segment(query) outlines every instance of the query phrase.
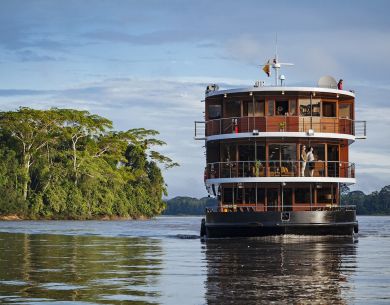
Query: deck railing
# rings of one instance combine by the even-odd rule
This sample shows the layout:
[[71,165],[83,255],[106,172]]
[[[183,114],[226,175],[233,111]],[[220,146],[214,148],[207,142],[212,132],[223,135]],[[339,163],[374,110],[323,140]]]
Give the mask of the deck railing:
[[320,161],[306,162],[305,166],[302,161],[280,160],[282,161],[240,161],[220,162],[208,163],[206,169],[206,179],[223,178],[234,178],[257,177],[330,177],[351,178],[355,178],[355,163],[336,161]]
[[[336,204],[320,203],[306,204],[284,205],[269,205],[262,203],[252,204],[238,203],[236,204],[224,204],[217,208],[217,212],[258,212],[275,211],[279,212],[286,211],[284,212],[293,211],[351,211],[356,210],[356,205],[346,205],[340,206]],[[205,213],[212,213],[215,211],[211,208],[206,208]]]
[[311,117],[303,116],[276,116],[254,117],[250,117],[235,117],[215,119],[204,122],[195,122],[196,131],[200,123],[205,124],[205,135],[208,136],[233,133],[256,132],[308,132],[311,128],[314,132],[329,133],[334,133],[354,135],[364,138],[366,135],[366,121],[356,121],[346,118]]

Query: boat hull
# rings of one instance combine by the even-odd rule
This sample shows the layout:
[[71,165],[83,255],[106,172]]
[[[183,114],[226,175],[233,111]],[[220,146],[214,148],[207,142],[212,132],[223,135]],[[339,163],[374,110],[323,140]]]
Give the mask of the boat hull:
[[327,235],[353,235],[357,230],[356,212],[353,210],[339,210],[335,211],[313,211],[267,212],[207,212],[204,224],[204,230],[206,238],[239,237],[256,237],[261,236],[284,235],[290,234],[295,235],[314,235],[318,236]]

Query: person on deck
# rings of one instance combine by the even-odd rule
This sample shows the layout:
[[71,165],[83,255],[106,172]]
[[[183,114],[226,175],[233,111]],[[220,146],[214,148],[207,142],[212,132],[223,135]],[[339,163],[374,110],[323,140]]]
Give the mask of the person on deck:
[[304,145],[302,146],[301,155],[301,177],[304,177],[305,175],[305,171],[307,159],[306,146]]
[[338,90],[343,90],[343,79],[340,79],[337,85]]
[[314,151],[313,147],[310,147],[308,152],[307,155],[307,161],[309,169],[310,177],[313,177],[314,175],[314,158],[313,149]]

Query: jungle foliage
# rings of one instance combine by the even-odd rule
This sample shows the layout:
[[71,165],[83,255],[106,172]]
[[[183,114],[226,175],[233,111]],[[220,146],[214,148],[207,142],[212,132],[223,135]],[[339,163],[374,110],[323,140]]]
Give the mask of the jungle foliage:
[[179,165],[153,149],[166,143],[156,138],[158,131],[139,128],[123,131],[112,131],[112,121],[84,110],[62,109],[37,110],[29,108],[20,108],[16,111],[0,112],[0,194],[0,215],[16,214],[24,218],[71,219],[90,219],[104,217],[151,217],[160,213],[166,208],[162,197],[167,191],[160,167],[169,168]]
[[375,191],[371,193],[366,195],[361,191],[345,191],[342,195],[342,204],[356,205],[356,211],[358,215],[390,215],[390,185],[384,187],[379,191]]
[[205,197],[200,199],[181,196],[183,197],[176,197],[166,201],[167,207],[165,211],[164,210],[164,215],[202,215],[205,213],[205,209],[208,208],[217,209],[218,201],[214,198]]

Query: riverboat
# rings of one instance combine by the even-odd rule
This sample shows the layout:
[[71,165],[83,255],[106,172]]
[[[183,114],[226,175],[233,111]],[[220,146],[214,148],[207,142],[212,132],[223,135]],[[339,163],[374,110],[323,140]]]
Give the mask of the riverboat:
[[195,121],[195,139],[204,141],[206,150],[205,185],[210,195],[218,200],[217,210],[207,209],[201,227],[201,235],[208,238],[229,237],[246,237],[289,234],[308,235],[352,235],[358,231],[355,207],[341,203],[340,198],[343,187],[356,183],[355,172],[355,164],[349,161],[349,147],[355,140],[366,138],[366,122],[355,120],[355,93],[351,90],[345,90],[330,76],[322,77],[316,86],[286,86],[284,74],[279,76],[279,69],[283,65],[276,57],[264,66],[267,73],[273,68],[275,75],[275,84],[268,86],[258,80],[249,88],[222,90],[215,84],[207,85],[204,102],[204,121]]

